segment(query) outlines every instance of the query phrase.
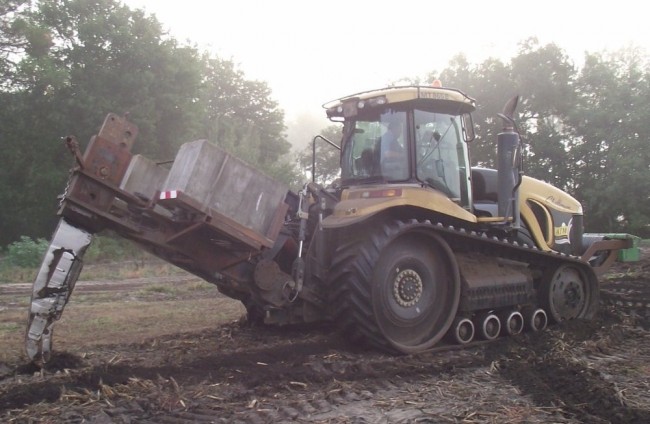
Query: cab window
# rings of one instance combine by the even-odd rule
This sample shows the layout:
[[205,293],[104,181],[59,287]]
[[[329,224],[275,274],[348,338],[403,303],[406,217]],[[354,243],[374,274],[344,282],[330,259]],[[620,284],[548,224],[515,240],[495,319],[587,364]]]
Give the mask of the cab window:
[[466,182],[461,180],[461,173],[466,169],[465,156],[459,121],[457,116],[420,110],[415,110],[416,156],[416,175],[418,179],[426,184],[443,192],[453,199],[461,200],[466,189],[462,184]]
[[342,159],[341,164],[343,183],[362,182],[371,179],[389,182],[403,181],[409,178],[408,148],[407,137],[406,112],[389,109],[380,114],[347,122],[344,134]]

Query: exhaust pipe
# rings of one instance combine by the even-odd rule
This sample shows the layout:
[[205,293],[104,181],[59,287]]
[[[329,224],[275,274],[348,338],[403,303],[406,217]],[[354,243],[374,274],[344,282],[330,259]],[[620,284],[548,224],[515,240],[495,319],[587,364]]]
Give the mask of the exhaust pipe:
[[519,133],[517,131],[514,119],[514,114],[518,101],[519,97],[515,96],[507,102],[502,113],[499,114],[503,121],[503,127],[502,132],[498,134],[497,138],[498,182],[498,213],[500,217],[508,218],[512,218],[513,226],[516,230],[520,228],[519,208],[519,186],[521,182],[523,170],[521,168],[521,146]]

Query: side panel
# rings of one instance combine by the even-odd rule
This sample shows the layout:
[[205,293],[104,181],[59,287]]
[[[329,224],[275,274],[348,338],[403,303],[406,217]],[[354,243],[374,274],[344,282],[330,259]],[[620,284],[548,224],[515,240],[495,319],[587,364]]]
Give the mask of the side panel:
[[406,206],[414,207],[448,216],[452,218],[476,224],[476,216],[460,206],[445,195],[435,190],[416,186],[406,186],[392,185],[390,186],[376,186],[354,187],[344,191],[341,201],[336,205],[332,214],[323,220],[323,228],[334,228],[341,227],[362,221],[378,213],[395,207]]
[[549,249],[566,253],[572,253],[570,236],[572,229],[574,217],[582,215],[582,207],[576,199],[564,192],[544,182],[525,176],[520,188],[520,211],[538,247],[545,250]]
[[[557,250],[566,253],[572,253],[571,234],[582,235],[582,228],[572,228],[576,225],[581,227],[582,206],[576,199],[559,189],[545,182],[532,178],[524,176],[520,189],[520,213],[533,241],[537,247],[543,250]],[[485,208],[496,202],[498,188],[497,169],[473,168],[472,172],[475,195],[475,200],[481,203],[481,208],[494,214],[496,210]]]

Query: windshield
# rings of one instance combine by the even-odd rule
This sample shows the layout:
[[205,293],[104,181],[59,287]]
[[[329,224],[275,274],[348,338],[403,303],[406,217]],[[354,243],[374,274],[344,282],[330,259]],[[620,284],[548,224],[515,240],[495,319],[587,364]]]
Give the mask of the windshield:
[[341,164],[342,180],[347,181],[368,182],[372,181],[383,182],[403,181],[409,178],[406,112],[390,109],[367,119],[361,118],[355,121],[347,121],[344,133],[344,144]]
[[459,116],[446,113],[433,112],[429,110],[417,109],[410,114],[403,110],[388,108],[374,114],[370,113],[345,122],[343,140],[343,151],[341,157],[341,178],[343,184],[359,184],[416,181],[436,189],[463,205],[468,205],[466,149],[462,134],[462,124]]
[[416,172],[418,180],[422,181],[455,199],[464,199],[466,195],[466,187],[463,175],[466,171],[465,155],[459,120],[457,116],[420,110],[415,110],[416,142]]

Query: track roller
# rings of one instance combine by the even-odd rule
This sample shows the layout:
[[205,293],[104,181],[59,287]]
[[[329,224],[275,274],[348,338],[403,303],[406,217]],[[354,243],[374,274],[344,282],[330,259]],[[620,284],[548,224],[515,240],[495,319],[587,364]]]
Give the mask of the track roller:
[[543,331],[547,327],[548,323],[548,317],[546,313],[543,309],[539,308],[526,308],[523,314],[524,315],[527,329],[534,332],[538,332]]
[[501,334],[505,336],[512,336],[520,334],[524,328],[524,318],[522,314],[518,311],[514,310],[506,311],[499,314],[499,317],[502,323]]
[[501,330],[501,322],[498,317],[498,316],[491,312],[487,313],[482,313],[477,315],[474,320],[475,325],[478,329],[478,333],[480,337],[486,340],[492,340],[496,339],[499,335]]
[[472,341],[474,337],[475,333],[475,329],[474,324],[471,320],[465,317],[457,317],[454,321],[448,333],[451,340],[456,343],[463,345],[468,343]]

